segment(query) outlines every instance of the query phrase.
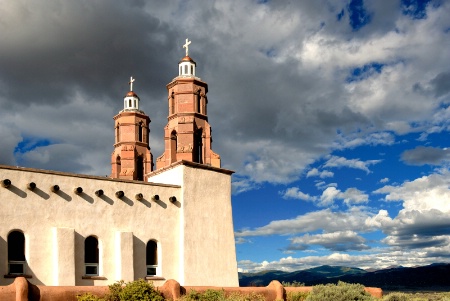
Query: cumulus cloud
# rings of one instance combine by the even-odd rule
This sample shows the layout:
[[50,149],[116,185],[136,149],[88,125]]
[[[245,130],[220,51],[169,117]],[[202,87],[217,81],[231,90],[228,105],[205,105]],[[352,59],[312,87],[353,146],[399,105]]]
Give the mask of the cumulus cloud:
[[351,230],[357,229],[362,232],[371,230],[374,228],[370,225],[366,224],[365,220],[373,215],[356,208],[352,208],[345,212],[334,212],[328,209],[312,212],[298,216],[294,219],[278,220],[273,221],[264,226],[253,229],[246,229],[238,231],[234,234],[238,237],[257,236],[280,235],[303,233],[314,231],[321,229],[326,232],[333,232]]
[[291,198],[292,199],[298,199],[306,201],[314,201],[316,198],[304,193],[300,191],[298,187],[293,187],[289,188],[285,191],[279,193],[281,194],[283,198],[287,199]]
[[327,161],[324,165],[324,167],[331,167],[338,168],[345,167],[363,170],[367,173],[370,173],[369,166],[372,165],[376,164],[381,162],[381,160],[372,160],[362,161],[358,159],[347,159],[343,157],[334,156],[330,156]]
[[317,177],[324,178],[333,177],[334,175],[334,173],[330,171],[326,170],[319,171],[317,168],[310,169],[307,173],[306,177]]
[[[401,250],[391,249],[377,250],[380,252],[374,253],[362,254],[354,255],[342,252],[335,252],[328,255],[308,256],[296,257],[290,256],[281,258],[275,261],[270,261],[256,262],[249,260],[243,260],[238,262],[238,267],[242,270],[249,272],[255,272],[263,270],[273,270],[292,271],[312,268],[323,265],[350,266],[356,266],[364,269],[373,268],[385,268],[393,265],[410,266],[431,264],[437,262],[444,262],[448,260],[449,254],[448,248],[430,248],[428,252],[424,252],[415,250]],[[410,260],[414,257],[414,261]]]
[[300,237],[295,237],[291,239],[291,245],[287,248],[290,250],[305,250],[309,248],[314,245],[318,245],[323,247],[332,251],[341,252],[346,251],[355,250],[359,251],[369,249],[369,248],[365,243],[365,239],[357,234],[356,232],[348,230],[349,231],[341,231],[330,233],[318,234],[314,235],[306,234]]
[[405,151],[401,154],[401,158],[406,164],[415,165],[422,165],[426,164],[435,165],[439,165],[446,161],[450,161],[450,150],[446,148],[442,149],[441,148],[431,147],[419,146],[414,149]]

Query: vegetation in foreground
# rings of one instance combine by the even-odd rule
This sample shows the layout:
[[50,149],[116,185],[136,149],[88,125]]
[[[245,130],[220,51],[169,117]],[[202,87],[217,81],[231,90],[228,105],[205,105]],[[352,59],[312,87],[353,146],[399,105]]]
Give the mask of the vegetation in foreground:
[[[287,301],[371,301],[380,300],[373,297],[364,290],[364,286],[359,284],[351,284],[343,282],[337,284],[315,285],[310,293],[304,292],[288,292],[286,297]],[[110,293],[102,299],[89,293],[77,296],[77,301],[166,301],[161,294],[152,284],[141,279],[139,280],[127,283],[123,281],[117,282],[109,286]],[[264,296],[255,293],[249,294],[234,293],[227,296],[223,290],[211,290],[200,293],[192,290],[180,298],[180,301],[265,301]],[[385,295],[380,301],[450,301],[450,292],[446,293],[406,293],[394,292]],[[302,286],[302,283],[283,283],[284,286],[297,287]]]

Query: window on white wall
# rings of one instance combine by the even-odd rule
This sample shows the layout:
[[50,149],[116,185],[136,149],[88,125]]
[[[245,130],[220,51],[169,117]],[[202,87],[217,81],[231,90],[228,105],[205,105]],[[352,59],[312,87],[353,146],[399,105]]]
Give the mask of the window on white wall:
[[157,248],[157,244],[154,240],[150,240],[147,244],[146,249],[146,258],[147,272],[147,276],[153,276],[157,275],[158,261]]
[[25,274],[26,261],[25,256],[25,237],[23,233],[19,231],[12,231],[8,236],[7,240],[8,248],[8,274],[15,275],[20,275]]
[[88,276],[98,276],[99,274],[99,247],[98,240],[95,236],[90,236],[85,239],[85,275]]

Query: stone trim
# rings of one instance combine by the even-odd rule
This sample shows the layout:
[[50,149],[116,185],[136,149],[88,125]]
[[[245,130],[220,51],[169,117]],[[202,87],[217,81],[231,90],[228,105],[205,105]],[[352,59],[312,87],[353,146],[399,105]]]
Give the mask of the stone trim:
[[171,164],[171,165],[161,168],[151,172],[151,173],[147,174],[147,177],[149,177],[162,173],[166,171],[174,168],[180,165],[183,165],[200,169],[202,169],[214,171],[225,174],[231,175],[236,172],[231,170],[215,167],[203,164],[191,162],[191,161],[182,160]]
[[97,280],[109,280],[106,277],[102,276],[82,276],[82,279]]
[[4,278],[10,279],[15,278],[21,277],[26,278],[33,278],[32,275],[24,274],[8,274],[4,275]]
[[5,170],[11,170],[27,172],[38,173],[63,176],[79,178],[98,180],[116,182],[129,183],[142,185],[157,186],[162,187],[181,188],[181,185],[175,185],[149,182],[139,181],[120,179],[114,179],[107,176],[104,177],[100,176],[96,176],[86,175],[71,173],[55,171],[44,170],[31,168],[22,167],[18,167],[5,165],[0,165],[0,170],[4,169]]
[[150,280],[154,281],[159,280],[167,280],[163,277],[155,276],[147,276],[146,275],[145,280]]

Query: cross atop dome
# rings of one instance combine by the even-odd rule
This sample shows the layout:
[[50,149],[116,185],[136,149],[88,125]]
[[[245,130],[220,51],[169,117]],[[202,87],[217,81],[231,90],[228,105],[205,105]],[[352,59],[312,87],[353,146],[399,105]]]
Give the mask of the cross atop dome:
[[189,56],[189,46],[192,42],[188,40],[190,39],[186,39],[186,43],[182,47],[186,49],[186,53],[185,57],[183,57],[179,63],[179,76],[186,77],[195,77],[195,73],[196,65],[195,61],[190,57]]
[[130,91],[133,91],[133,82],[136,80],[134,79],[133,78],[131,75],[129,83],[130,87]]
[[186,56],[190,56],[188,54],[188,48],[192,41],[189,41],[187,37],[186,39],[186,42],[183,46],[183,48],[186,48]]

